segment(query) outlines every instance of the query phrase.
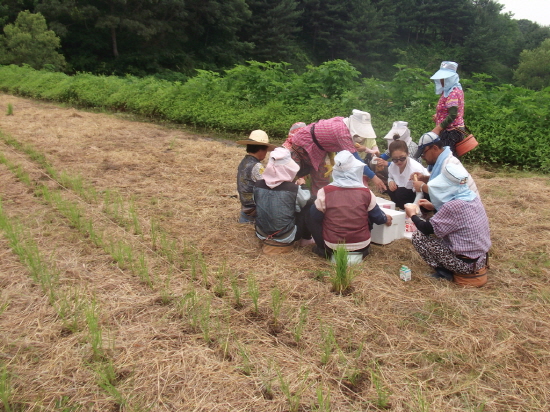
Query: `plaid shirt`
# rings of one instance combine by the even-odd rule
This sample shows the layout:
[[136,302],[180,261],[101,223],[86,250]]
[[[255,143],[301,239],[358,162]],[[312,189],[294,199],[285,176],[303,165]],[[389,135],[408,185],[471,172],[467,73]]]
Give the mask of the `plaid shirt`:
[[327,152],[338,152],[346,149],[352,153],[357,152],[348,128],[343,121],[343,117],[335,117],[335,118],[319,120],[315,125],[315,135],[319,144],[326,150],[321,150],[315,143],[311,135],[311,130],[312,124],[302,128],[294,135],[292,143],[305,149],[309,156],[311,163],[315,170],[318,170],[324,159]]
[[445,203],[430,220],[436,236],[442,239],[455,255],[462,255],[474,259],[487,254],[491,244],[488,218],[483,205],[478,196],[473,201],[453,200]]

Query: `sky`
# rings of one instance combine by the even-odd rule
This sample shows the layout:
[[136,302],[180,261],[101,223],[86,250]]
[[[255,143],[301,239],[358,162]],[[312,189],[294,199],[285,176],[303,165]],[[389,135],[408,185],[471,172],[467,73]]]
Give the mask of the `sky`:
[[518,20],[521,19],[527,19],[544,26],[550,26],[550,0],[495,0],[504,6],[503,12],[511,12],[514,14],[513,18]]

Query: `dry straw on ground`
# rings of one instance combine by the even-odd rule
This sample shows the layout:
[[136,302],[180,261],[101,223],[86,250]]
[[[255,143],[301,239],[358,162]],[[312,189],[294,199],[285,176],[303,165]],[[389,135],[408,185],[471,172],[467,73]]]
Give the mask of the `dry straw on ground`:
[[[548,411],[550,392],[549,268],[550,196],[548,177],[472,168],[490,218],[493,243],[488,285],[474,291],[422,276],[429,270],[406,239],[374,247],[354,281],[351,295],[335,296],[324,277],[333,267],[305,249],[298,248],[288,255],[267,257],[261,254],[252,227],[236,224],[239,205],[234,197],[236,168],[244,153],[244,147],[169,127],[128,120],[120,116],[91,113],[0,94],[0,105],[13,104],[14,116],[0,116],[0,132],[42,154],[57,172],[79,177],[97,192],[97,199],[86,199],[74,190],[61,189],[38,162],[0,138],[0,154],[29,173],[31,184],[25,184],[4,164],[0,164],[0,193],[3,211],[10,221],[22,224],[21,237],[34,241],[49,267],[58,271],[57,296],[77,296],[84,306],[95,302],[103,336],[102,357],[92,357],[89,328],[82,316],[75,331],[68,330],[59,313],[11,249],[5,236],[0,236],[1,275],[0,316],[0,381],[2,407],[17,410],[88,410],[267,411],[310,410],[359,411],[387,409],[397,411]],[[129,265],[116,265],[112,252],[95,244],[35,190],[43,184],[80,208],[82,215],[111,243],[124,242],[136,253],[146,257],[153,285],[149,288]],[[141,235],[113,217],[111,201],[118,195],[126,209],[132,200]],[[272,318],[274,287],[284,294],[282,313],[276,325]],[[159,239],[153,239],[156,230],[171,241],[177,257],[163,254]],[[247,287],[249,278],[256,279],[259,290],[259,309],[257,314]],[[404,284],[397,276],[402,263],[412,268],[413,280]],[[109,386],[101,379],[110,364],[114,372]],[[242,306],[237,306],[230,281],[241,294]],[[205,273],[201,273],[197,250],[204,256]],[[307,308],[307,320],[300,322],[300,308]]]

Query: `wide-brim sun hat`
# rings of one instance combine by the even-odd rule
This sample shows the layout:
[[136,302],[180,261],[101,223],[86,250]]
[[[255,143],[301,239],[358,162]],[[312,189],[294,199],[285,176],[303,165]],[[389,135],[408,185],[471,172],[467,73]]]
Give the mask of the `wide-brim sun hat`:
[[275,145],[269,143],[269,139],[267,133],[262,130],[255,130],[251,132],[251,133],[248,139],[244,140],[240,140],[236,141],[237,144],[244,145],[260,145],[265,146],[271,151],[275,149]]
[[440,69],[429,78],[432,80],[446,79],[457,74],[458,63],[451,61],[443,61],[440,66]]
[[418,149],[414,156],[414,158],[419,158],[422,154],[424,152],[425,148],[439,141],[440,139],[438,135],[436,133],[432,132],[428,132],[424,134],[423,134],[420,139],[418,143]]
[[376,138],[376,134],[372,126],[370,113],[354,109],[349,117],[347,122],[345,122],[349,129],[351,134],[352,138],[356,135],[362,138]]
[[397,121],[393,123],[392,128],[387,134],[384,138],[384,139],[389,140],[394,140],[394,136],[395,134],[399,135],[399,140],[404,140],[408,139],[409,136],[410,138],[410,131],[408,128],[408,122],[402,121]]

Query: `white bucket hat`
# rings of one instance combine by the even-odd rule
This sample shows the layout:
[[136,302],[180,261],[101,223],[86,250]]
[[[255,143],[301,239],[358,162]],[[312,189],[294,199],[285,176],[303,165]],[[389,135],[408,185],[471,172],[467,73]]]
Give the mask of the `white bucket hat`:
[[[344,119],[344,122],[350,131],[351,136],[355,141],[359,140],[358,143],[361,143],[364,139],[369,138],[376,138],[376,134],[372,126],[371,121],[371,117],[370,113],[355,109],[352,111],[352,115]],[[355,139],[354,136],[358,136],[362,139]]]
[[408,128],[408,122],[402,121],[397,121],[393,123],[392,128],[387,134],[384,139],[392,141],[394,140],[394,135],[399,135],[399,140],[405,141],[407,144],[410,143],[410,131]]

